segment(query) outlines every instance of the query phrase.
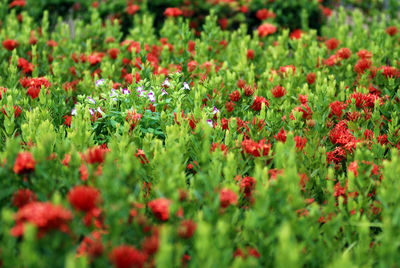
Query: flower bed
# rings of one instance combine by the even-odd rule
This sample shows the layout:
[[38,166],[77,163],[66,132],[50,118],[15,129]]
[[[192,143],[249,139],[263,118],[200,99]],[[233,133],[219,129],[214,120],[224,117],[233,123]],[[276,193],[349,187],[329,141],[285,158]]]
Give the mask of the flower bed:
[[[0,106],[0,205],[0,263],[5,267],[318,267],[399,266],[398,229],[400,225],[400,181],[399,86],[400,20],[379,14],[377,10],[366,15],[357,9],[349,14],[342,8],[328,10],[316,1],[276,1],[224,1],[214,6],[211,1],[199,1],[197,8],[185,10],[181,2],[165,6],[165,1],[144,2],[105,1],[84,6],[86,11],[73,20],[66,17],[56,20],[47,12],[34,15],[39,4],[30,6],[23,1],[0,2],[1,31]],[[131,20],[128,24],[105,16],[101,12],[113,13],[112,4],[121,4]],[[311,8],[320,15],[321,23],[313,24]],[[285,7],[294,15],[280,18]],[[54,4],[71,5],[68,1],[44,2]],[[197,14],[193,18],[184,14],[190,10]],[[201,22],[196,28],[190,23],[197,19]],[[208,6],[213,6],[209,14],[202,14]]]

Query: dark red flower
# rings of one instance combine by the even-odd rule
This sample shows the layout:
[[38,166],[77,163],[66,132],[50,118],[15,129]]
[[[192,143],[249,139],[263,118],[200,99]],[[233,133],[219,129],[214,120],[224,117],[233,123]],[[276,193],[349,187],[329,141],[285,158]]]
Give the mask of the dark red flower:
[[6,40],[2,42],[2,46],[6,49],[10,51],[14,50],[17,46],[18,48],[19,43],[15,40],[11,39],[6,39]]
[[34,171],[35,167],[35,161],[31,153],[29,152],[21,152],[23,153],[18,153],[18,155],[16,159],[14,164],[13,171],[17,174],[21,174],[28,173]]
[[76,210],[81,211],[87,212],[95,208],[97,204],[100,200],[100,193],[98,189],[88,186],[76,186],[70,190],[68,194],[68,200],[69,202]]
[[119,53],[119,49],[117,48],[112,48],[108,50],[108,55],[109,53],[110,58],[115,59],[117,58]]
[[147,256],[132,246],[127,245],[123,245],[113,249],[109,257],[110,260],[116,268],[139,268],[143,267],[146,261],[147,257]]
[[336,52],[336,53],[338,57],[342,59],[346,59],[350,58],[350,57],[352,53],[350,49],[348,48],[342,48],[340,49]]
[[26,205],[37,200],[35,193],[28,189],[20,189],[14,193],[13,196],[12,201],[13,205],[19,208],[21,208]]
[[390,26],[386,29],[386,33],[391,36],[393,36],[397,34],[398,30],[396,26]]
[[148,206],[151,210],[155,217],[159,219],[159,220],[166,221],[169,219],[169,206],[171,202],[171,201],[165,198],[160,198],[153,200],[148,203]]
[[262,107],[262,103],[264,103],[266,108],[269,107],[269,102],[264,97],[260,96],[256,96],[254,100],[252,105],[249,107],[255,111],[260,111]]

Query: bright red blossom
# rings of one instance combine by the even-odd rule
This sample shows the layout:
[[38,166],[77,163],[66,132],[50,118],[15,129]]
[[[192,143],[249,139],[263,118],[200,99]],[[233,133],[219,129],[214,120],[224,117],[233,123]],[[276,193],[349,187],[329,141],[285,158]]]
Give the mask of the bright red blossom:
[[21,152],[23,153],[18,153],[18,155],[15,161],[14,165],[13,170],[16,174],[20,174],[29,173],[35,170],[35,161],[31,153],[29,152]]

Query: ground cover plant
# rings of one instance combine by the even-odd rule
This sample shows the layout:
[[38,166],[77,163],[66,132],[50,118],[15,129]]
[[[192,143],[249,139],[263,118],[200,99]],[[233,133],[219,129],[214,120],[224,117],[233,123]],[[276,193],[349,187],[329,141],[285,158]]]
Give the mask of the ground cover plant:
[[[46,1],[2,0],[0,4],[0,186],[0,267],[366,267],[400,267],[400,195],[399,70],[400,40],[397,1],[354,1],[293,1]],[[51,5],[55,13],[40,10]]]

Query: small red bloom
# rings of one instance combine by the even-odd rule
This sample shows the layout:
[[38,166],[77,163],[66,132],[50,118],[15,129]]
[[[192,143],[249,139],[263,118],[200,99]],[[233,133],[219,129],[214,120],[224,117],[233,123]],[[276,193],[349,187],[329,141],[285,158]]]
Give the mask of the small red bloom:
[[84,156],[84,159],[87,163],[92,164],[96,163],[100,164],[104,162],[105,158],[105,155],[108,150],[106,149],[104,149],[99,146],[94,146],[96,147],[89,148]]
[[177,17],[182,15],[184,13],[178,8],[167,8],[164,12],[164,16],[169,17]]
[[325,40],[325,45],[329,50],[333,50],[337,48],[339,44],[339,40],[335,39],[336,38],[332,38],[330,39],[326,41]]
[[258,28],[258,33],[259,37],[265,37],[272,34],[276,32],[277,29],[276,26],[273,25],[268,23],[267,23],[260,25]]
[[129,15],[133,15],[139,11],[140,10],[140,6],[129,3],[126,9],[126,11]]
[[88,186],[76,186],[70,190],[68,194],[68,200],[69,202],[76,210],[81,211],[87,212],[95,208],[97,204],[100,200],[100,192],[95,188]]
[[249,107],[255,111],[260,111],[262,107],[262,103],[266,104],[265,105],[265,107],[269,107],[269,101],[264,98],[265,97],[260,96],[256,96],[254,100],[252,105]]
[[279,98],[283,97],[286,93],[286,89],[285,88],[280,86],[281,85],[278,85],[273,88],[275,89],[272,89],[272,93],[275,98]]
[[18,153],[18,155],[14,164],[13,171],[17,174],[21,174],[28,173],[34,171],[35,167],[35,161],[31,153],[29,152],[21,152],[23,153]]
[[15,40],[11,39],[6,39],[6,40],[2,42],[3,49],[4,48],[8,50],[11,51],[18,47],[19,43]]
[[114,264],[114,267],[119,268],[139,268],[143,267],[146,261],[147,257],[147,256],[132,246],[127,245],[123,245],[113,249],[109,257],[110,261]]
[[391,36],[393,36],[397,34],[398,30],[396,26],[390,26],[386,29],[386,33]]
[[185,220],[181,222],[179,227],[178,228],[178,235],[182,238],[187,239],[192,237],[195,232],[197,226],[196,223],[191,220]]
[[171,202],[171,201],[165,198],[159,198],[149,202],[148,205],[151,210],[156,218],[160,219],[158,220],[167,221],[169,218],[169,206]]
[[236,205],[238,200],[238,197],[236,193],[229,189],[225,188],[220,190],[220,204],[221,208],[225,208],[231,205]]

